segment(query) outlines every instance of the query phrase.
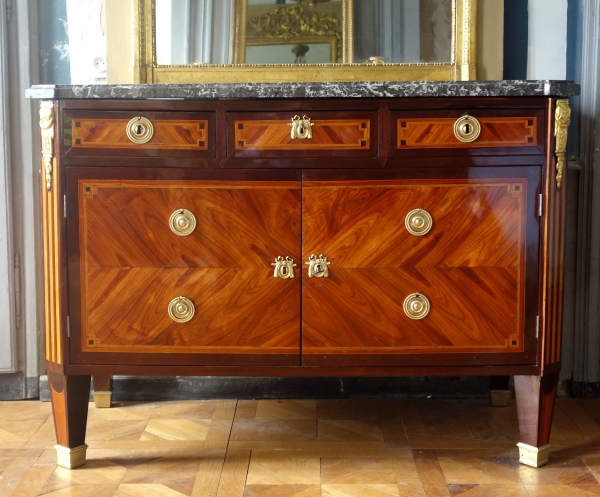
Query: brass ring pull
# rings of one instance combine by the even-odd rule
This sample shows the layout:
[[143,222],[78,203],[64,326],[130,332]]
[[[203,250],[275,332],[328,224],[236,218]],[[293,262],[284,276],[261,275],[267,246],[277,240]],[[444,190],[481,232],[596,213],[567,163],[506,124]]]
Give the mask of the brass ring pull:
[[416,320],[420,320],[427,316],[430,310],[430,303],[428,299],[423,295],[419,293],[415,293],[406,297],[403,306],[405,314],[411,319]]
[[422,236],[426,234],[431,230],[433,223],[432,217],[425,209],[417,208],[408,213],[405,219],[405,225],[407,230],[413,235],[418,236]]
[[322,254],[317,257],[317,256],[313,253],[305,264],[309,266],[308,269],[308,277],[329,277],[329,272],[328,267],[331,263],[327,259],[327,257]]
[[168,313],[171,318],[176,322],[183,323],[190,321],[193,317],[195,313],[195,307],[192,301],[185,297],[180,296],[173,299],[169,304],[168,309]]
[[315,126],[305,114],[301,119],[297,114],[292,118],[292,122],[287,124],[291,127],[291,139],[312,139],[312,126]]
[[295,277],[295,273],[293,268],[297,266],[294,262],[294,260],[287,255],[285,259],[281,256],[279,256],[274,260],[276,261],[270,265],[275,266],[274,271],[274,277],[279,278],[286,279]]
[[151,121],[144,117],[138,116],[129,121],[126,126],[126,133],[128,137],[133,143],[140,144],[144,144],[148,142],[152,139],[154,132],[154,128]]
[[454,129],[454,134],[458,140],[464,143],[469,143],[474,141],[480,136],[481,130],[481,125],[479,121],[475,118],[469,115],[465,115],[460,118],[455,122]]
[[196,227],[196,219],[194,215],[189,211],[185,209],[179,209],[172,213],[169,220],[169,225],[171,229],[176,235],[181,236],[186,236],[192,233]]

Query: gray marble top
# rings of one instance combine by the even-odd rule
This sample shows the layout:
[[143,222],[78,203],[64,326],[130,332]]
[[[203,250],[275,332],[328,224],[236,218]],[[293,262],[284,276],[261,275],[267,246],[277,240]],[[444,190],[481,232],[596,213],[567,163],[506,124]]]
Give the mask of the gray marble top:
[[518,80],[498,80],[496,81],[441,81],[367,82],[318,83],[229,83],[114,85],[35,85],[26,91],[26,97],[38,99],[218,99],[273,98],[358,98],[381,97],[394,98],[417,97],[482,97],[543,96],[564,97],[580,95],[580,86],[570,81],[538,80],[534,81]]

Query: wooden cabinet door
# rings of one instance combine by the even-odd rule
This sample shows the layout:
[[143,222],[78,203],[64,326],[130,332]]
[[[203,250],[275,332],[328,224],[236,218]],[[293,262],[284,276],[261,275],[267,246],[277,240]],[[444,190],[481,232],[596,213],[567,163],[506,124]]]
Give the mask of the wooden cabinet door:
[[[190,178],[180,179],[181,171],[156,173],[142,170],[113,170],[109,173],[92,169],[73,169],[68,178],[71,286],[77,288],[70,306],[75,310],[72,326],[74,356],[86,362],[180,364],[299,365],[300,279],[275,277],[273,263],[278,256],[300,262],[300,181],[266,181],[259,174],[247,173],[248,180],[219,179],[219,172],[187,172]],[[183,208],[187,211],[179,232],[177,215]],[[188,233],[190,218],[196,227]]]
[[[337,180],[332,172],[305,172],[302,199],[302,245],[303,263],[313,254],[327,256],[329,277],[309,277],[303,264],[302,345],[302,364],[315,366],[528,364],[535,363],[539,224],[535,209],[541,170],[537,167],[508,167],[504,168],[463,168],[451,173],[438,169],[367,172],[345,173],[344,180]],[[411,235],[406,224],[407,214],[416,209],[424,209],[432,218],[431,230],[424,235]],[[429,303],[429,313],[420,319],[412,319],[405,311],[405,300],[412,294],[424,295]]]

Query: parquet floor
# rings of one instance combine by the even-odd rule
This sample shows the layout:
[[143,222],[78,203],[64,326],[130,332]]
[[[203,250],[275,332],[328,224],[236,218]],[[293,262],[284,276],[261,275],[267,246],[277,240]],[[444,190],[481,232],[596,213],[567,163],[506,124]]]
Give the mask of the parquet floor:
[[110,409],[95,409],[91,403],[88,424],[88,464],[72,471],[56,466],[53,424],[49,402],[0,402],[0,496],[44,497],[191,497],[505,497],[600,496],[600,399],[559,399],[554,419],[550,465],[536,470],[517,463],[518,428],[514,399],[507,408],[491,408],[485,400],[226,400],[120,404]]

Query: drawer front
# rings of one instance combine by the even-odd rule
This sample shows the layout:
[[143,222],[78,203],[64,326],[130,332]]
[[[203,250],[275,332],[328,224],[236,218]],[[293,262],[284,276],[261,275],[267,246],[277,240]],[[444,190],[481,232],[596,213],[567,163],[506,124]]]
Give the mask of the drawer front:
[[77,183],[78,201],[80,315],[81,329],[79,351],[89,355],[97,353],[138,354],[197,354],[200,364],[222,364],[222,355],[237,355],[236,364],[256,364],[261,361],[271,364],[298,365],[300,309],[300,278],[275,276],[276,257],[300,261],[300,182],[286,182],[103,180],[80,179]]
[[160,112],[97,112],[65,111],[64,122],[64,153],[68,155],[107,155],[148,156],[204,157],[215,157],[214,130],[214,117],[212,113]]
[[[346,113],[340,112],[321,112],[308,112],[308,116],[289,113],[229,113],[227,118],[228,122],[228,155],[236,157],[377,157],[377,125],[376,112],[359,111]],[[308,117],[308,122],[302,119]]]
[[390,153],[392,157],[416,155],[484,155],[507,154],[534,154],[543,152],[543,115],[537,110],[519,110],[520,115],[515,115],[509,111],[491,111],[475,110],[473,111],[428,111],[392,112],[390,137],[391,143]]
[[[519,176],[499,179],[358,181],[354,182],[305,182],[303,189],[303,262],[313,254],[323,254],[329,259],[328,278],[303,276],[303,327],[302,350],[304,365],[377,365],[377,355],[395,356],[391,365],[432,364],[432,355],[448,363],[463,364],[464,354],[471,354],[470,360],[486,364],[485,354],[508,354],[512,361],[535,360],[535,346],[525,332],[525,322],[535,318],[526,306],[525,288],[527,279],[534,285],[529,265],[535,270],[535,252],[526,250],[537,244],[534,233],[527,233],[526,225],[533,213],[532,200],[538,182]],[[418,313],[429,307],[424,317]],[[417,306],[410,308],[416,297]]]

